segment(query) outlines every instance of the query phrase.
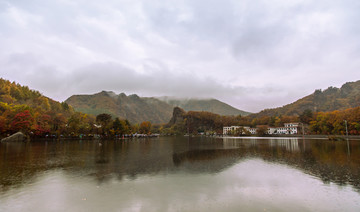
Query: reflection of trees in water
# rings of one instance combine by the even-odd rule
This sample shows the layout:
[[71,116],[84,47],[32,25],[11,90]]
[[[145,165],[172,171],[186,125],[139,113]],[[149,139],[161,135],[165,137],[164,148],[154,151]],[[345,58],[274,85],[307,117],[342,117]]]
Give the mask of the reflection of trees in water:
[[[185,163],[204,162],[208,160],[217,160],[220,158],[237,158],[237,160],[244,158],[259,157],[265,160],[289,165],[301,170],[305,173],[319,177],[325,183],[333,182],[339,185],[344,185],[348,184],[352,185],[360,191],[360,145],[358,141],[342,142],[335,142],[324,140],[306,140],[291,138],[287,139],[224,139],[224,149],[220,150],[216,149],[212,150],[196,150],[184,152],[180,154],[173,154],[173,160],[175,165],[179,166]],[[348,143],[351,154],[348,154]],[[229,165],[224,163],[224,166]]]
[[39,142],[23,144],[0,144],[0,189],[5,191],[9,187],[34,180],[37,174],[46,170],[60,168],[70,174],[95,177],[101,183],[115,177],[120,180],[124,178],[134,179],[139,175],[148,175],[176,172],[180,170],[193,173],[217,173],[237,163],[244,158],[255,158],[259,157],[265,160],[289,165],[302,170],[306,173],[319,177],[325,182],[334,182],[340,185],[351,184],[360,190],[360,142],[349,141],[349,151],[346,142],[336,142],[320,140],[284,139],[224,139],[190,138],[161,138],[157,139],[147,139],[116,141],[101,141],[101,146],[98,141],[70,141],[41,143]]
[[99,147],[97,151],[96,152],[96,156],[95,163],[100,164],[104,164],[109,163],[108,154],[107,156],[106,146],[108,146],[106,142],[105,141],[103,145],[103,142],[100,142],[99,145]]
[[263,153],[263,158],[269,160],[273,160],[287,164],[301,169],[306,173],[319,177],[325,183],[333,182],[341,185],[350,184],[354,186],[360,191],[360,163],[359,159],[360,154],[359,143],[353,140],[350,145],[353,152],[349,156],[346,142],[335,142],[324,140],[300,140],[298,146],[301,151],[297,152],[292,152],[285,149],[279,150],[278,148],[274,148],[267,155],[265,150]]
[[5,191],[11,187],[17,186],[36,179],[37,174],[43,171],[47,170],[67,167],[68,165],[74,161],[63,158],[69,150],[62,145],[62,142],[49,144],[46,142],[35,142],[31,143],[0,143],[0,191]]

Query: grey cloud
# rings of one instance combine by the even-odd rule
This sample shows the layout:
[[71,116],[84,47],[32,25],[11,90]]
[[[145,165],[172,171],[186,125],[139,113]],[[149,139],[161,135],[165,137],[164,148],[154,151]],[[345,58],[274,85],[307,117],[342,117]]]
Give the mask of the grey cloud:
[[120,64],[110,63],[102,63],[100,64],[93,64],[75,71],[73,77],[68,77],[73,80],[72,84],[76,84],[77,89],[83,92],[90,91],[95,92],[101,90],[112,90],[118,92],[136,92],[142,95],[175,95],[184,97],[188,96],[193,97],[210,97],[215,95],[217,96],[225,92],[229,92],[229,88],[225,87],[209,77],[199,78],[190,73],[172,73],[165,70],[152,67],[152,71],[141,74]]
[[26,66],[31,66],[39,64],[39,58],[35,55],[31,53],[14,53],[16,54],[12,54],[8,57],[6,62],[5,63],[10,66],[20,66],[19,68]]
[[[269,107],[280,106],[311,93],[316,89],[360,79],[360,30],[358,22],[360,17],[358,1],[349,0],[339,1],[324,0],[314,1],[237,1],[227,0],[223,1],[209,0],[193,1],[189,0],[179,1],[124,1],[113,0],[104,2],[79,0],[74,1],[64,0],[51,1],[35,0],[31,2],[25,1],[3,1],[0,5],[0,68],[1,76],[39,90],[54,99],[63,100],[75,93],[93,93],[103,90],[109,90],[151,96],[168,95],[172,96],[213,97],[218,98],[240,108],[254,112]],[[13,10],[21,17],[29,17],[21,26],[8,11]]]
[[277,46],[282,44],[286,37],[289,33],[286,29],[276,26],[265,26],[267,27],[249,29],[241,34],[237,40],[233,45],[233,51],[235,56],[246,57],[253,59],[256,59],[253,57],[261,57],[270,53],[272,49],[276,48]]

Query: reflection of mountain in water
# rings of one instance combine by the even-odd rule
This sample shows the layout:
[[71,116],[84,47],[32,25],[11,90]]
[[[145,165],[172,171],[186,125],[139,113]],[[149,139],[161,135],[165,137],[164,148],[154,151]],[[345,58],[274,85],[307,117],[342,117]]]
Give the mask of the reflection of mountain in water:
[[64,169],[68,174],[73,174],[77,176],[92,176],[101,182],[115,177],[120,180],[125,177],[130,178],[135,178],[139,175],[145,175],[166,174],[180,171],[190,173],[218,173],[234,165],[243,159],[260,158],[272,162],[286,164],[318,177],[325,182],[334,182],[340,185],[351,184],[360,190],[360,144],[356,141],[350,141],[348,146],[346,142],[333,142],[322,140],[305,140],[293,138],[270,139],[228,138],[221,139],[207,138],[166,138],[119,141],[78,141],[21,143],[17,144],[4,143],[0,144],[0,189],[4,190],[10,186],[22,184],[27,181],[32,181],[39,173],[51,169]]
[[237,149],[210,149],[208,150],[193,150],[177,154],[175,152],[173,155],[173,161],[176,167],[181,167],[189,172],[204,172],[217,173],[229,167],[238,162],[239,159],[242,152]]

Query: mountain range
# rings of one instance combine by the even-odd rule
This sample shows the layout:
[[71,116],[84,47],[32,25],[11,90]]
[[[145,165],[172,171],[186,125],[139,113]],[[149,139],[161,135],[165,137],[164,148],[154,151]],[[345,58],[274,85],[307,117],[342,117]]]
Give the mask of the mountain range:
[[[187,111],[205,111],[222,115],[240,115],[244,116],[250,113],[237,109],[227,104],[215,99],[184,99],[173,97],[140,97],[135,94],[127,96],[123,93],[118,95],[113,92],[104,91],[91,95],[74,95],[67,99],[64,103],[60,103],[43,96],[37,91],[32,91],[27,87],[1,79],[0,82],[0,102],[4,107],[22,105],[22,107],[39,108],[44,108],[41,110],[60,113],[67,117],[74,113],[72,107],[77,111],[95,115],[102,113],[108,113],[116,117],[127,119],[133,123],[138,123],[144,121],[150,121],[153,123],[168,123],[171,118],[174,107],[180,107]],[[294,116],[301,115],[306,110],[314,112],[325,112],[337,110],[343,110],[360,106],[360,80],[355,82],[347,82],[339,88],[334,87],[330,87],[324,90],[315,90],[315,92],[292,103],[281,107],[270,109],[266,109],[258,113],[249,115],[249,119],[265,116]],[[72,106],[68,108],[68,104]]]
[[191,99],[171,97],[140,97],[135,94],[127,96],[123,93],[117,95],[113,92],[105,91],[91,95],[73,95],[65,101],[77,111],[95,115],[102,113],[108,113],[114,116],[127,119],[133,123],[138,123],[144,121],[150,121],[153,123],[166,123],[171,119],[173,108],[178,107],[182,108],[186,111],[205,111],[222,115],[240,115],[245,116],[250,114],[252,118],[256,117],[281,115],[296,116],[302,114],[305,110],[309,110],[313,112],[343,110],[360,106],[360,80],[355,82],[348,82],[338,88],[332,86],[324,90],[318,89],[313,93],[285,106],[276,108],[263,110],[258,113],[251,114],[247,112],[237,109],[225,103],[215,99]]
[[127,96],[126,94],[122,93],[118,95],[111,91],[103,91],[92,95],[74,95],[67,99],[65,102],[72,106],[77,111],[89,114],[97,115],[103,113],[108,113],[115,117],[126,119],[133,123],[137,123],[145,121],[150,121],[153,123],[167,123],[171,118],[174,106],[179,106],[183,108],[187,111],[207,111],[223,115],[247,115],[250,113],[239,110],[227,104],[215,99],[178,99],[171,97],[139,97],[138,95],[134,94]]

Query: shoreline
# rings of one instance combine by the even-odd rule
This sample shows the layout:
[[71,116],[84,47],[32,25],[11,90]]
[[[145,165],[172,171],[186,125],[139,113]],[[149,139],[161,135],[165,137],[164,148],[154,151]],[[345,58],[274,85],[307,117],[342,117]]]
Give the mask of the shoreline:
[[[348,135],[350,136],[342,135],[303,135],[295,134],[297,135],[291,134],[284,134],[280,135],[267,135],[259,136],[255,135],[245,136],[238,136],[218,135],[214,136],[204,135],[192,135],[189,137],[205,137],[228,138],[260,138],[264,139],[269,138],[295,138],[318,139],[323,139],[331,141],[338,141],[350,139],[351,140],[360,140],[360,135]],[[183,135],[162,135],[156,134],[156,136],[153,135],[149,136],[137,136],[115,137],[97,137],[87,136],[81,137],[81,138],[76,136],[72,137],[38,137],[36,138],[32,137],[28,137],[27,141],[32,141],[47,140],[127,140],[143,138],[166,137],[173,137],[182,136],[186,137]]]
[[360,140],[360,135],[348,135],[350,136],[342,135],[297,135],[285,134],[283,135],[274,135],[256,136],[257,135],[251,136],[222,136],[220,137],[237,138],[235,137],[245,138],[249,137],[249,138],[253,137],[268,138],[299,138],[316,139],[329,139],[330,141],[330,138],[341,139],[345,140],[348,139],[356,140]]

